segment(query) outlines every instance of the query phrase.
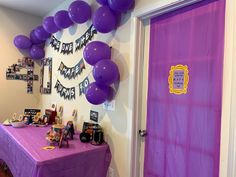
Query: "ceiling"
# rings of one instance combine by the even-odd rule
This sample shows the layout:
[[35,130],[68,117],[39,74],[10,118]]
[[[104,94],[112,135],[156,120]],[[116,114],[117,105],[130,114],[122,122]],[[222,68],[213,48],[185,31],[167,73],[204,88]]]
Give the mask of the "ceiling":
[[0,6],[2,6],[17,10],[34,15],[42,17],[46,16],[49,12],[60,4],[66,0],[0,0]]

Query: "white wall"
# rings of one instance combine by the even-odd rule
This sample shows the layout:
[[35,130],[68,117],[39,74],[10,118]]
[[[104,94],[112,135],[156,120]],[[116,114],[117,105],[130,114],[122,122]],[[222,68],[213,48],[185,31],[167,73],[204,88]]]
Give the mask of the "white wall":
[[[37,17],[13,10],[8,9],[0,6],[0,20],[1,24],[0,31],[0,82],[0,123],[7,118],[11,117],[14,112],[19,113],[17,114],[22,114],[25,108],[34,108],[39,106],[40,99],[39,88],[39,82],[34,82],[34,90],[33,94],[26,94],[27,85],[25,81],[14,81],[6,80],[6,69],[13,64],[16,64],[18,59],[22,57],[22,54],[15,47],[13,43],[14,37],[19,34],[24,34],[28,35],[31,29],[40,23],[40,19]],[[38,66],[36,63],[36,74],[38,71]]]
[[[93,40],[100,40],[105,42],[112,47],[112,60],[117,64],[120,71],[121,77],[120,87],[116,97],[116,106],[115,111],[106,111],[100,106],[95,106],[88,103],[84,95],[79,97],[78,90],[78,86],[76,89],[76,99],[71,101],[66,101],[60,97],[53,87],[51,95],[44,95],[42,98],[42,108],[50,107],[51,103],[56,102],[58,106],[64,106],[63,122],[69,121],[73,109],[78,109],[78,119],[76,124],[80,130],[84,121],[89,121],[89,113],[90,109],[94,110],[99,112],[99,122],[103,126],[105,133],[105,138],[111,148],[112,158],[111,168],[114,168],[116,177],[128,177],[130,173],[130,169],[131,125],[131,121],[130,112],[132,111],[129,105],[129,89],[130,47],[130,39],[131,35],[130,26],[130,13],[122,17],[123,21],[121,26],[115,31],[108,34],[104,34],[98,33]],[[63,61],[66,66],[74,66],[82,57],[82,50],[79,51],[71,55],[63,55],[55,51],[49,46],[46,49],[46,56],[53,57],[53,79],[52,86],[54,87],[58,78],[62,84],[67,87],[71,87],[76,85],[84,79],[84,77],[93,69],[86,63],[86,70],[74,80],[68,80],[63,78],[57,70],[61,61]],[[75,25],[61,32],[58,32],[55,36],[63,42],[67,42],[74,41],[82,35],[90,25],[91,21],[81,25]],[[69,0],[62,4],[48,15],[53,15],[60,9],[67,9],[72,0]],[[97,2],[85,1],[91,4],[94,10],[97,6]],[[92,75],[90,75],[89,79],[92,79]]]

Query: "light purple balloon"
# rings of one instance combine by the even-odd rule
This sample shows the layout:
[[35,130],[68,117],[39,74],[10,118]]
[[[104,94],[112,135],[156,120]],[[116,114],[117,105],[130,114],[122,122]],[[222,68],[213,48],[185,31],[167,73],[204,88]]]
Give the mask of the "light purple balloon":
[[102,33],[108,33],[115,29],[116,28],[117,20],[116,16],[115,15],[112,11],[108,6],[103,6],[99,8],[95,11],[95,12],[92,18],[92,21],[94,26],[96,30]]
[[86,94],[85,95],[87,100],[92,104],[97,105],[101,104],[107,100],[109,92],[109,90],[108,86],[102,85],[100,85],[95,82],[94,82],[90,84],[89,85],[86,90]]
[[37,38],[41,40],[47,40],[51,35],[46,31],[45,30],[43,27],[44,26],[39,26],[35,28],[35,32],[34,32]]
[[68,11],[64,10],[60,10],[62,11],[59,11],[55,14],[54,19],[54,21],[56,25],[59,29],[65,29],[71,26],[72,24],[73,26],[73,23],[69,16]]
[[46,31],[51,34],[54,33],[58,32],[59,30],[59,29],[56,25],[54,21],[54,17],[53,16],[49,16],[47,17],[43,20],[43,21],[42,25],[45,30]]
[[118,12],[125,12],[127,11],[134,5],[135,1],[133,0],[108,0],[108,4],[111,9]]
[[108,4],[107,0],[96,0],[99,4],[103,5],[107,5]]
[[74,22],[80,24],[84,23],[85,22],[91,18],[91,8],[89,4],[83,1],[74,1],[74,3],[73,1],[69,7],[68,11],[70,19]]
[[32,46],[32,42],[31,41],[27,36],[23,35],[17,35],[14,39],[14,45],[19,49],[28,49]]
[[45,52],[43,48],[39,46],[35,45],[33,45],[30,50],[30,56],[31,58],[36,60],[41,59],[45,57]]
[[93,76],[97,83],[103,85],[109,85],[113,83],[117,80],[118,80],[119,76],[119,70],[117,66],[113,61],[109,60],[102,60],[98,62],[97,62],[94,67],[93,70]]
[[83,54],[84,58],[88,64],[93,65],[94,65],[99,61],[105,59],[110,59],[111,57],[111,50],[109,46],[105,43],[100,41],[92,41],[94,42],[90,42],[84,49]]
[[35,30],[32,30],[30,34],[30,39],[33,44],[41,44],[45,42],[45,40],[42,40],[38,39],[35,33]]

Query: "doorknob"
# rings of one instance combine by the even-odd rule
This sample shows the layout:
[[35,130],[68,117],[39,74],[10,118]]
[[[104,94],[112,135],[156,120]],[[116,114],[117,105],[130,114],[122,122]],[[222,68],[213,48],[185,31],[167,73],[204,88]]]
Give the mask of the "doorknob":
[[145,130],[139,130],[139,135],[140,137],[144,137],[147,136],[147,131]]

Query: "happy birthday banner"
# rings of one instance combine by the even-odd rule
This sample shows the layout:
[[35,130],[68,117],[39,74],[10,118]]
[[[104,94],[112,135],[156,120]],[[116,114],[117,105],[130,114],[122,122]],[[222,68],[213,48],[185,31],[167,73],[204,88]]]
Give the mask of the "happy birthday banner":
[[92,39],[97,32],[93,25],[91,25],[87,31],[79,38],[74,41],[76,42],[64,43],[63,43],[54,36],[52,35],[50,43],[50,45],[54,50],[63,54],[63,55],[68,54],[66,55],[73,54],[74,50],[74,45],[75,47],[75,51],[77,51],[81,49],[85,46],[86,46],[89,41],[92,40]]
[[83,58],[79,61],[78,65],[77,63],[74,67],[69,67],[65,66],[65,65],[62,61],[61,63],[58,69],[58,70],[62,76],[63,75],[66,79],[67,77],[69,80],[73,78],[73,79],[82,73],[83,69],[85,69],[85,64]]
[[75,87],[68,88],[62,85],[58,79],[54,88],[56,88],[57,93],[60,93],[60,96],[64,98],[65,99],[71,100],[76,98],[75,95]]

